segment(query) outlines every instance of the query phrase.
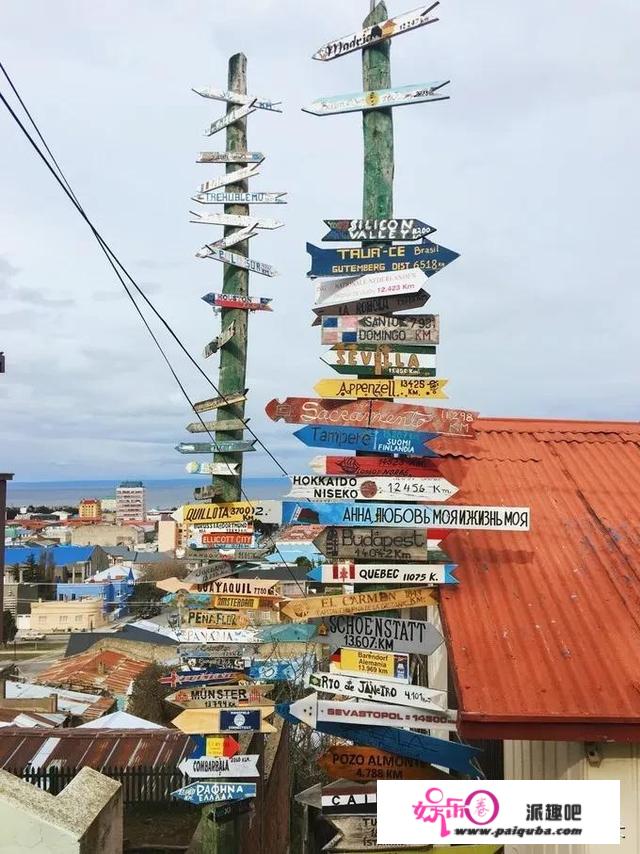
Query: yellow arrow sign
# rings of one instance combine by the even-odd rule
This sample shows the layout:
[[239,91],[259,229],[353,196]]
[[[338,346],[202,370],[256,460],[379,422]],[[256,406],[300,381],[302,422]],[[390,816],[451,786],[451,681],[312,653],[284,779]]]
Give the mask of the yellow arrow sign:
[[240,595],[214,594],[210,597],[210,607],[231,610],[255,609],[274,609],[283,597],[278,596],[262,596]]
[[270,733],[276,732],[276,728],[264,719],[275,711],[273,706],[262,706],[254,708],[239,707],[222,709],[196,709],[192,708],[183,710],[177,717],[172,720],[172,724],[186,734],[255,732]]
[[238,611],[195,610],[189,610],[187,616],[187,624],[190,626],[205,626],[211,628],[244,628],[251,624],[248,617]]
[[353,614],[365,612],[436,605],[438,601],[437,591],[433,589],[418,588],[395,589],[328,596],[321,596],[291,600],[281,607],[281,614],[294,622],[302,622],[313,618],[344,614]]
[[231,523],[251,521],[254,517],[254,508],[250,502],[231,502],[216,504],[210,503],[188,504],[179,508],[174,515],[175,520],[182,524],[205,525],[214,525],[222,523]]
[[329,379],[321,380],[314,386],[314,390],[321,398],[344,399],[373,398],[377,399],[392,398],[418,398],[447,399],[447,395],[442,391],[449,380],[407,377],[388,379]]

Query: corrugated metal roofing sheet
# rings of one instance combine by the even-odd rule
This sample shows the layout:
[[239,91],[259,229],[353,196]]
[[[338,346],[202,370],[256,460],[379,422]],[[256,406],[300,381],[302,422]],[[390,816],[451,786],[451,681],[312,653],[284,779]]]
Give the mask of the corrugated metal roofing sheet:
[[67,657],[45,669],[38,676],[37,681],[41,684],[46,684],[98,689],[114,694],[126,694],[132,680],[149,666],[149,662],[129,657],[122,653],[110,650],[90,651]]
[[[524,506],[531,507],[531,532],[454,531],[444,546],[458,566],[459,587],[442,590],[441,608],[461,714],[461,734],[468,738],[501,738],[640,741],[640,431],[638,423],[477,420],[478,440],[440,440],[438,451],[445,456],[438,464],[445,477],[460,487],[455,503]],[[479,446],[478,455],[470,449],[461,457],[460,446]]]

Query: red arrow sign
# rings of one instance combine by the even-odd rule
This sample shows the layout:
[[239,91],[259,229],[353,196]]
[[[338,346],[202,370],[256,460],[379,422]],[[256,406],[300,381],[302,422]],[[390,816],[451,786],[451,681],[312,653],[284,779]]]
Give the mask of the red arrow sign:
[[436,461],[428,458],[408,457],[396,458],[388,456],[366,456],[318,456],[311,460],[310,466],[316,473],[331,475],[344,475],[370,477],[380,476],[401,477],[435,477],[440,476]]

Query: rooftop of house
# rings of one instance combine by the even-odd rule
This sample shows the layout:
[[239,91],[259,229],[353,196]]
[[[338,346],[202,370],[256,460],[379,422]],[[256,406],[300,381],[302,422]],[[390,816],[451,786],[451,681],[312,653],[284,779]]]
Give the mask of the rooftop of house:
[[126,694],[132,682],[141,672],[149,666],[149,662],[131,657],[120,652],[108,650],[90,650],[86,652],[63,658],[39,673],[37,680],[40,684],[94,689],[118,695]]
[[90,560],[97,546],[70,546],[55,545],[47,547],[35,546],[5,546],[5,565],[9,567],[17,564],[22,565],[32,556],[37,562],[44,551],[53,565],[62,566],[78,563],[85,563]]

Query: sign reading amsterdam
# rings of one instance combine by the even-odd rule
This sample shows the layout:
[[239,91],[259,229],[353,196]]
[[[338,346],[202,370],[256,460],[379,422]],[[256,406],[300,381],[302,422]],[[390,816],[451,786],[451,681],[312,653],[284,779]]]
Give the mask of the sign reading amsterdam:
[[293,434],[308,447],[321,447],[339,450],[353,450],[373,453],[408,454],[420,457],[438,457],[437,453],[427,445],[428,441],[438,438],[439,433],[424,433],[392,430],[360,429],[316,424],[305,426]]
[[424,272],[427,277],[433,275],[459,257],[459,253],[425,239],[420,244],[371,246],[324,249],[307,242],[307,251],[312,257],[312,266],[307,275],[311,277],[336,276],[350,276],[395,271],[407,271],[414,269]]
[[388,219],[341,219],[325,220],[325,224],[331,229],[322,239],[326,242],[333,241],[341,242],[348,241],[415,241],[423,239],[437,229],[417,219],[412,218],[408,219],[392,218]]
[[351,614],[371,611],[418,607],[437,604],[438,599],[436,591],[429,589],[393,589],[388,590],[294,599],[281,606],[281,615],[295,622],[337,614]]
[[390,505],[381,503],[359,504],[336,503],[328,504],[313,502],[285,502],[282,506],[282,524],[319,524],[345,526],[427,527],[451,529],[522,531],[528,531],[530,522],[530,508],[516,507],[489,507],[449,505]]
[[430,655],[441,646],[444,640],[439,631],[430,623],[418,620],[405,620],[369,615],[329,616],[319,629],[318,641],[335,647],[351,647],[389,652],[401,652]]
[[422,315],[386,316],[369,315],[357,317],[324,316],[321,322],[321,344],[326,345],[333,345],[341,343],[372,344],[438,345],[440,340],[440,332],[439,315],[421,314]]

